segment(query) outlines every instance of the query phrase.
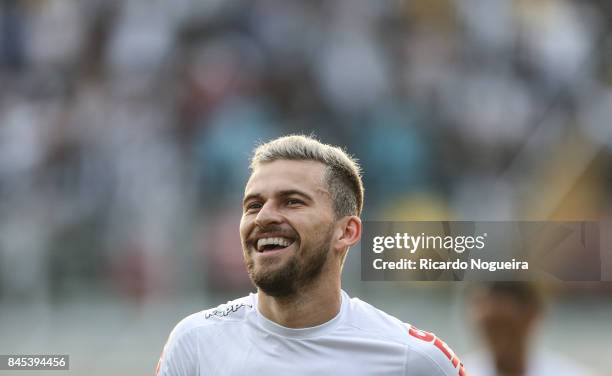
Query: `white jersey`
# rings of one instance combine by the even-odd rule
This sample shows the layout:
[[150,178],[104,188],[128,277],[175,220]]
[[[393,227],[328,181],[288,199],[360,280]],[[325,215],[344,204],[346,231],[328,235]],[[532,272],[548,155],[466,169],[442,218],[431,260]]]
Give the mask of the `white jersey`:
[[300,329],[285,328],[267,319],[257,310],[257,295],[253,294],[224,304],[216,308],[193,314],[182,320],[171,333],[159,362],[157,376],[258,375],[272,376],[281,375],[340,375],[453,376],[467,375],[458,359],[446,344],[432,334],[416,329],[356,298],[351,298],[342,290],[342,302],[340,311],[335,318],[319,326]]

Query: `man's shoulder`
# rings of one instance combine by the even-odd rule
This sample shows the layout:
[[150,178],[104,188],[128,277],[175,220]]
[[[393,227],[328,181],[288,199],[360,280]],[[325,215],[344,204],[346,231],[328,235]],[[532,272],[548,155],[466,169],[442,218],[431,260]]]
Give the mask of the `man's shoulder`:
[[215,323],[233,321],[243,321],[247,314],[255,309],[255,306],[252,295],[248,295],[234,300],[229,301],[216,307],[202,311],[202,319],[209,323]]
[[244,322],[249,312],[253,311],[253,300],[251,295],[230,301],[216,307],[191,314],[180,321],[173,329],[164,347],[158,366],[159,375],[193,374],[200,361],[197,349],[204,344],[203,340],[214,340],[218,339],[222,342],[226,338],[223,334],[228,325]]
[[433,333],[421,330],[409,324],[405,324],[407,329],[409,346],[413,350],[413,357],[415,362],[420,364],[429,363],[433,364],[445,375],[451,375],[466,376],[467,374],[462,363],[459,358],[447,344]]
[[210,328],[228,323],[243,321],[248,313],[254,309],[253,301],[250,295],[229,301],[216,307],[200,311],[192,314],[184,318],[177,324],[172,332],[171,336],[176,337],[180,337],[188,333],[193,332],[199,329]]
[[360,331],[366,332],[379,338],[401,343],[405,342],[406,330],[402,321],[395,317],[385,312],[358,298],[352,297],[349,301],[350,306],[347,324]]
[[462,375],[466,374],[459,359],[445,342],[432,333],[420,330],[381,310],[357,298],[351,298],[351,312],[350,325],[381,339],[401,344],[407,347],[408,357],[407,362],[410,368],[416,371],[421,368],[425,373],[414,372],[416,374],[426,374],[434,368],[446,375]]

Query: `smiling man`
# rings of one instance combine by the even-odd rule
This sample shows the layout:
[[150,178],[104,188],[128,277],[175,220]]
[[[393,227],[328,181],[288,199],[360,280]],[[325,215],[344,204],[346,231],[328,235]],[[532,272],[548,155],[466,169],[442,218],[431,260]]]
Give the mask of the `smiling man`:
[[341,288],[341,271],[348,249],[359,241],[362,229],[360,216],[363,204],[363,190],[358,163],[339,148],[327,145],[307,136],[286,136],[256,147],[251,160],[252,173],[245,188],[240,233],[246,269],[258,292],[217,307],[188,316],[175,327],[170,336],[158,365],[158,376],[227,375],[411,375],[415,376],[466,375],[461,363],[447,345],[432,334],[414,328],[358,299],[349,297]]

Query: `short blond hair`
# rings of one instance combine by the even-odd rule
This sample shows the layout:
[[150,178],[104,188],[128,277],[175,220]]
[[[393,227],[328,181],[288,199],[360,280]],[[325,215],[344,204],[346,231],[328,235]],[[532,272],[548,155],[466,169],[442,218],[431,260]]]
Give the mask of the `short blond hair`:
[[290,135],[277,138],[260,145],[254,149],[251,159],[250,168],[253,172],[258,165],[279,160],[293,160],[316,161],[323,163],[326,167],[325,179],[333,202],[333,207],[337,218],[352,215],[360,216],[363,207],[364,189],[361,177],[361,169],[356,159],[339,147],[322,143],[312,136],[298,135]]

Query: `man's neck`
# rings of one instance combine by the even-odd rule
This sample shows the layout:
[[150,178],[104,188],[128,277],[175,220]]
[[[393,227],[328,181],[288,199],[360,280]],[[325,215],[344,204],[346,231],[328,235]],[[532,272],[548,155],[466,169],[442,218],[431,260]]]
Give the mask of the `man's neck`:
[[301,288],[299,292],[291,296],[279,298],[270,296],[258,289],[258,308],[260,313],[268,319],[282,326],[289,328],[303,328],[312,327],[323,324],[331,320],[339,313],[341,306],[341,300],[340,283],[338,279],[337,283],[326,281],[318,281],[307,287]]

